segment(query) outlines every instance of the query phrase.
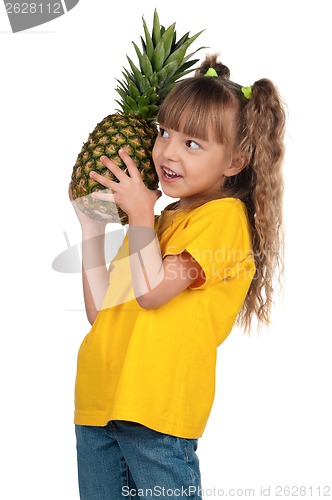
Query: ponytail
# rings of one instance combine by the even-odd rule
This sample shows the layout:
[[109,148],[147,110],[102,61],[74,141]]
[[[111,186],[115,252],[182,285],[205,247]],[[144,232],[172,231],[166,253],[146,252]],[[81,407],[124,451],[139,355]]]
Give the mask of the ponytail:
[[254,83],[250,99],[243,98],[240,113],[241,117],[240,122],[242,128],[239,132],[241,137],[241,148],[250,160],[245,170],[250,171],[250,188],[244,196],[252,228],[253,249],[256,266],[256,273],[237,321],[249,330],[252,314],[255,313],[259,321],[265,324],[269,323],[274,287],[274,275],[278,275],[280,282],[283,272],[283,257],[284,247],[282,209],[283,188],[282,165],[284,154],[284,147],[285,111],[278,91],[274,84],[268,79],[262,79]]

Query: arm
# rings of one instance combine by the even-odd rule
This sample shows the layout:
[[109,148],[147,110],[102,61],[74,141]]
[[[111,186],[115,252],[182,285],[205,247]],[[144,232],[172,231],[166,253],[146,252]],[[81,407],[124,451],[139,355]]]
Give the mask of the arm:
[[69,197],[79,221],[82,229],[82,278],[84,301],[88,321],[92,325],[102,304],[102,302],[107,290],[109,278],[109,272],[106,267],[104,247],[105,239],[105,231],[106,223],[92,218],[84,214],[76,205],[69,189]]
[[104,248],[105,236],[105,232],[104,228],[90,226],[82,227],[82,270],[83,290],[86,313],[88,320],[91,325],[95,321],[97,314],[100,309],[108,287],[109,279],[109,273],[106,266]]
[[[198,263],[188,252],[184,251],[177,255],[168,255],[163,260],[160,252],[159,243],[152,226],[150,228],[147,221],[145,226],[135,224],[135,216],[129,219],[129,229],[128,233],[130,252],[130,262],[132,275],[133,285],[137,302],[143,308],[149,309],[159,307],[166,303],[194,283],[198,286],[204,283],[205,279],[204,272]],[[144,219],[140,217],[139,221],[141,225]]]

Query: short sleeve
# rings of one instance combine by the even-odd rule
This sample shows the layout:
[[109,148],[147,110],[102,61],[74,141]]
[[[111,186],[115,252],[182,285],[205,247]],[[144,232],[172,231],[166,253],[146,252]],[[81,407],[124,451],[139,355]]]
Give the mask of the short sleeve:
[[186,250],[197,261],[204,272],[206,281],[200,286],[190,288],[197,290],[207,288],[221,281],[233,279],[245,268],[247,270],[253,267],[249,225],[245,207],[241,201],[234,199],[224,199],[212,204],[208,203],[193,212],[184,226],[171,236],[163,256],[178,254]]

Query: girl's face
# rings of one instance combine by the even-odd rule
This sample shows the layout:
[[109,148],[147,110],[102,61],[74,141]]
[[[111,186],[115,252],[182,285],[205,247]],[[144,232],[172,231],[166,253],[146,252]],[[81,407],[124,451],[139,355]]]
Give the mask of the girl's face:
[[229,146],[209,140],[207,141],[188,136],[182,132],[165,128],[160,123],[159,133],[154,146],[152,156],[162,189],[165,194],[173,198],[180,198],[180,205],[183,209],[191,199],[203,194],[211,195],[211,199],[219,197],[225,176],[236,175],[236,162],[232,156]]

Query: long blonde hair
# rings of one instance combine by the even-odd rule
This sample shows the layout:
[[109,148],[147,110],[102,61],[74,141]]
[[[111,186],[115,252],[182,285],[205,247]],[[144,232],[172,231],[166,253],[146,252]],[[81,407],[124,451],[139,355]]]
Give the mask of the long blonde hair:
[[[250,99],[246,98],[241,89],[241,85],[229,80],[230,70],[217,60],[217,55],[211,55],[206,58],[193,77],[180,81],[166,98],[160,108],[157,119],[166,127],[179,131],[182,126],[182,133],[209,141],[208,131],[212,130],[214,135],[213,140],[223,144],[231,143],[235,136],[235,149],[241,151],[246,158],[246,165],[240,173],[228,178],[220,188],[220,198],[233,197],[241,200],[246,204],[252,235],[253,252],[256,266],[256,272],[236,322],[249,332],[254,314],[257,318],[259,324],[268,324],[270,319],[275,277],[281,279],[283,271],[284,243],[282,212],[283,184],[282,167],[284,152],[285,110],[283,102],[275,85],[268,79],[257,80],[252,86]],[[190,210],[212,199],[203,195],[191,203]],[[204,76],[208,68],[214,68],[219,77],[208,77]],[[236,119],[235,127],[230,127],[228,117],[230,112],[235,113]],[[183,126],[183,116],[186,120]]]

